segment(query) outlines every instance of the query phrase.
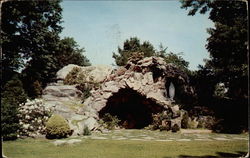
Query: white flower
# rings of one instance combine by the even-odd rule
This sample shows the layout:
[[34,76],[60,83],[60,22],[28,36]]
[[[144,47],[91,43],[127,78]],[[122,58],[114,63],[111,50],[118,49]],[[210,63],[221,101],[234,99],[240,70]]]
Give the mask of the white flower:
[[31,116],[27,115],[26,114],[25,119],[30,119],[30,117]]
[[[23,127],[25,129],[28,129],[29,128],[29,124],[24,124]],[[25,131],[26,131],[27,130],[25,130]]]

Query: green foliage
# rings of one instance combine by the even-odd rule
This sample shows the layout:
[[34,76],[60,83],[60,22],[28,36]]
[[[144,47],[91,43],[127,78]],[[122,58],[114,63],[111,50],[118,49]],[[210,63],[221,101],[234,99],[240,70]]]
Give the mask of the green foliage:
[[215,85],[214,95],[217,97],[222,97],[222,98],[226,97],[227,89],[226,89],[224,84],[223,83],[219,83]]
[[89,61],[83,54],[85,52],[84,48],[79,48],[79,46],[75,40],[73,39],[75,38],[66,37],[65,38],[60,40],[59,45],[59,49],[56,56],[58,63],[57,61],[58,66],[57,67],[61,68],[66,65],[71,64],[73,64],[81,66],[90,66],[90,62]]
[[179,126],[176,124],[174,124],[172,128],[172,132],[176,132],[180,130]]
[[91,96],[90,90],[91,91],[93,87],[94,86],[89,84],[85,84],[81,83],[83,84],[79,84],[75,87],[82,92],[82,97],[81,95],[82,99],[82,102],[84,102],[84,100]]
[[144,53],[142,52],[133,52],[132,54],[131,52],[131,56],[128,58],[128,62],[129,61],[136,64],[138,61],[144,58]]
[[212,129],[216,122],[215,119],[215,117],[209,116],[203,116],[198,119],[198,124],[197,128],[201,128]]
[[64,138],[70,135],[71,133],[70,127],[69,126],[67,122],[62,116],[58,115],[54,115],[50,118],[49,118],[48,122],[46,124],[46,137],[50,139],[57,138]]
[[2,133],[3,139],[7,140],[10,139],[16,139],[17,137],[17,133],[20,127],[19,124],[19,120],[18,116],[19,112],[18,110],[19,104],[23,103],[26,101],[27,97],[23,89],[21,81],[15,76],[11,80],[6,83],[3,89],[1,96],[1,121]]
[[170,130],[171,128],[171,121],[172,113],[165,111],[155,114],[152,115],[153,121],[151,126],[148,126],[153,130],[158,130],[156,129],[165,130]]
[[133,37],[128,40],[125,41],[123,45],[123,48],[118,47],[118,54],[113,53],[113,58],[115,59],[116,65],[121,66],[123,66],[127,64],[128,60],[133,54],[134,53],[138,53],[143,52],[144,57],[149,57],[154,55],[155,53],[155,51],[153,45],[147,41],[145,41],[141,44],[139,39],[137,37]]
[[164,58],[164,60],[167,64],[170,63],[171,63],[175,65],[187,73],[190,73],[188,69],[189,63],[190,62],[185,61],[182,57],[183,53],[178,53],[176,54],[172,52],[167,52],[167,46],[165,49],[162,44],[160,44],[159,49],[160,50],[156,52],[156,55],[160,57]]
[[120,121],[117,116],[114,116],[108,113],[105,113],[102,118],[99,122],[100,125],[107,129],[111,130],[115,129],[116,126],[117,128]]
[[167,53],[167,48],[164,48],[162,44],[160,44],[159,51],[156,50],[150,42],[146,41],[141,44],[139,39],[137,37],[133,37],[128,40],[125,41],[123,45],[123,49],[122,50],[119,46],[118,49],[118,54],[113,53],[113,58],[115,59],[116,65],[121,66],[122,66],[126,65],[129,60],[132,62],[136,63],[139,60],[143,59],[144,57],[157,56],[164,58],[165,62],[167,63],[171,63],[175,65],[181,69],[186,72],[189,72],[188,67],[189,63],[183,59],[180,53],[179,54],[175,54],[171,52]]
[[187,112],[185,113],[184,114],[181,121],[181,128],[187,129],[188,127],[188,125],[189,117]]
[[74,67],[67,75],[64,80],[64,82],[63,80],[64,84],[71,85],[78,84],[80,81],[78,79],[79,72],[81,71],[81,68],[77,67]]
[[82,92],[82,101],[83,101],[91,95],[90,91],[94,88],[98,88],[100,85],[101,84],[97,83],[90,78],[89,80],[85,79],[88,77],[86,77],[88,72],[82,72],[81,69],[82,68],[74,67],[67,75],[64,80],[64,84],[73,85],[77,84],[76,88]]
[[91,131],[89,130],[88,126],[84,126],[83,135],[91,135]]
[[44,0],[40,1],[34,1],[30,2],[26,1],[7,1],[2,5],[1,38],[1,45],[4,51],[2,56],[3,72],[2,70],[4,84],[13,77],[14,71],[22,70],[22,79],[25,90],[29,97],[36,98],[39,94],[38,89],[32,84],[38,80],[43,88],[45,87],[47,83],[54,81],[56,74],[56,72],[64,66],[70,64],[89,65],[89,61],[81,54],[85,51],[77,45],[73,38],[65,38],[60,40],[59,34],[62,30],[61,24],[62,14],[62,9],[60,5],[61,0],[56,0],[52,1],[48,0]]
[[211,0],[207,1],[189,0],[186,1],[182,0],[182,8],[189,9],[189,15],[194,15],[198,11],[203,14],[210,10],[209,17],[215,24],[215,28],[210,28],[206,31],[211,35],[207,40],[208,42],[206,47],[210,54],[210,59],[206,61],[210,69],[211,67],[217,82],[213,85],[220,82],[225,83],[226,88],[228,88],[228,96],[232,98],[248,98],[248,90],[247,86],[248,76],[247,74],[248,56],[247,21],[247,15],[246,2],[242,1],[229,1]]
[[33,87],[34,93],[33,92],[34,96],[39,97],[41,97],[43,89],[42,90],[42,86],[41,83],[37,80],[33,83]]
[[197,128],[199,123],[196,119],[197,118],[193,119],[189,118],[188,121],[188,123],[187,128],[192,129],[193,129]]
[[[2,7],[1,36],[2,46],[3,50],[3,64],[5,68],[3,71],[3,73],[10,71],[19,70],[20,68],[24,68],[24,66],[28,65],[28,70],[33,72],[26,75],[28,76],[31,75],[30,78],[35,78],[29,84],[34,82],[36,79],[43,82],[48,80],[48,77],[51,77],[51,72],[54,67],[53,62],[53,55],[55,52],[59,38],[58,34],[62,31],[62,27],[58,25],[61,23],[61,13],[62,9],[59,4],[60,0],[53,1],[46,0],[42,1],[34,1],[30,2],[26,1],[8,1],[3,3]],[[26,63],[27,59],[29,61]]]

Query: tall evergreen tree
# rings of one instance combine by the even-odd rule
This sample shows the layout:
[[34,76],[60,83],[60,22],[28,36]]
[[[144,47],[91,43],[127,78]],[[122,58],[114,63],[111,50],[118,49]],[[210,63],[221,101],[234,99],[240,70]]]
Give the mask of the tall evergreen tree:
[[3,89],[3,93],[1,95],[1,131],[3,138],[7,140],[10,139],[16,139],[17,137],[19,126],[19,122],[18,113],[19,104],[23,103],[26,101],[27,97],[22,86],[22,82],[20,81],[16,75],[15,74],[11,80],[6,83]]

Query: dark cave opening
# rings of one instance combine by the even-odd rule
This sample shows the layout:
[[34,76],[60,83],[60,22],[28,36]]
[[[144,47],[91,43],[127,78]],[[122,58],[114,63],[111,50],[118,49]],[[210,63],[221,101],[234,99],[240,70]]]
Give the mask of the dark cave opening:
[[151,124],[153,120],[152,119],[152,114],[160,112],[164,109],[160,106],[150,99],[148,99],[132,89],[124,88],[125,89],[120,89],[119,91],[109,98],[107,103],[106,105],[99,113],[100,119],[105,113],[109,113],[114,116],[116,115],[120,121],[119,125],[124,128],[129,129],[140,129],[145,127]]

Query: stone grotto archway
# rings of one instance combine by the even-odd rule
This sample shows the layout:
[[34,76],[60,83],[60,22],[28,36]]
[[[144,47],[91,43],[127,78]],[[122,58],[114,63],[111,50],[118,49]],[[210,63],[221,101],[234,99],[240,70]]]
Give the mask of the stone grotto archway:
[[[107,76],[105,80],[101,83],[99,88],[91,91],[91,96],[84,101],[85,108],[82,110],[84,115],[96,120],[102,119],[105,113],[110,113],[111,115],[115,115],[121,120],[120,125],[125,128],[133,128],[138,129],[143,128],[149,125],[153,122],[152,114],[160,113],[163,111],[167,111],[172,113],[171,120],[171,126],[176,124],[180,127],[181,126],[180,119],[180,111],[179,106],[175,104],[180,92],[186,93],[187,88],[180,85],[187,85],[188,81],[188,76],[180,69],[172,64],[166,64],[163,58],[157,57],[147,57],[135,63],[129,61],[127,65],[119,68],[111,74]],[[170,83],[174,83],[176,94],[174,98],[169,98],[169,87]]]
[[122,127],[128,129],[140,129],[145,127],[151,124],[153,120],[152,119],[152,114],[154,114],[162,111],[163,107],[156,104],[153,100],[149,99],[132,89],[128,88],[123,88],[125,89],[121,89],[111,97],[108,100],[106,106],[102,109],[101,109],[99,113],[99,117],[102,118],[105,113],[109,113],[114,116],[115,115],[121,120],[119,124]]

